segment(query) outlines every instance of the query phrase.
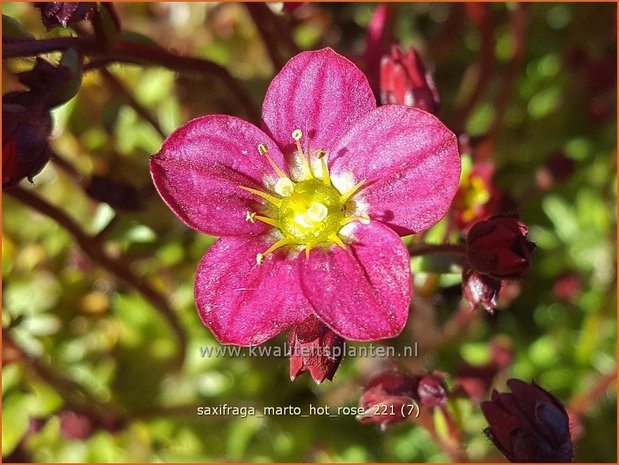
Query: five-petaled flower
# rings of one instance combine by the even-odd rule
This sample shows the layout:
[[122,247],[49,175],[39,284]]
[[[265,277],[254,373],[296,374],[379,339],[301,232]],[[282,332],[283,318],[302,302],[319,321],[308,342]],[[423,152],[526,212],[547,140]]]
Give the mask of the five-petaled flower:
[[353,340],[374,340],[393,337],[401,332],[407,320],[411,291],[411,276],[408,252],[398,235],[407,235],[428,229],[445,215],[456,191],[460,173],[460,160],[455,136],[437,118],[421,110],[395,105],[378,107],[366,78],[353,63],[329,49],[300,53],[287,64],[271,83],[263,103],[262,130],[238,118],[215,114],[194,119],[171,134],[150,163],[153,180],[162,198],[181,220],[198,231],[222,237],[205,254],[196,274],[195,297],[200,317],[222,344],[257,345],[313,315],[342,338]]

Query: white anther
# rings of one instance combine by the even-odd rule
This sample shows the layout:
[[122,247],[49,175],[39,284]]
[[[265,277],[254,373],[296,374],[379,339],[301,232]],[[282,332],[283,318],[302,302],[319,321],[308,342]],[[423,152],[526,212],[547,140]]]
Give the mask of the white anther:
[[295,129],[292,133],[292,137],[295,141],[299,141],[302,138],[303,134],[301,130],[299,129]]
[[245,220],[251,223],[255,223],[255,220],[256,212],[249,212],[249,210],[246,214]]
[[283,197],[287,197],[291,196],[294,191],[294,184],[290,179],[286,178],[279,178],[275,185],[274,189],[276,193]]
[[256,263],[259,265],[263,263],[264,261],[264,255],[262,253],[258,253],[256,256]]

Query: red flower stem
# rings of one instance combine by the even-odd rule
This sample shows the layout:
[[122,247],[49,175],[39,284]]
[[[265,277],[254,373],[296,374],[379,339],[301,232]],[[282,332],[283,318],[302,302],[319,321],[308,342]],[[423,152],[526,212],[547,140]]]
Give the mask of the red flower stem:
[[76,167],[67,160],[54,152],[50,160],[59,168],[63,171],[76,183],[81,187],[82,185],[83,176]]
[[518,3],[515,10],[511,12],[510,23],[509,25],[512,38],[513,48],[513,54],[511,59],[503,76],[503,79],[493,107],[495,108],[495,115],[491,126],[484,141],[479,145],[476,155],[476,160],[481,161],[491,158],[493,154],[497,136],[504,125],[504,117],[512,98],[512,94],[513,86],[521,69],[525,52],[526,38],[528,19],[528,6],[523,3]]
[[466,16],[463,3],[450,3],[449,11],[447,19],[443,22],[435,38],[427,44],[429,51],[428,56],[433,57],[435,64],[443,62],[453,53],[456,46],[460,43],[458,39],[461,36]]
[[483,311],[477,311],[471,310],[470,306],[463,301],[447,322],[443,325],[441,333],[437,340],[435,348],[443,347],[452,342],[457,337],[463,338],[467,333],[472,323],[483,315]]
[[587,390],[573,397],[568,404],[568,407],[571,412],[579,416],[586,414],[589,409],[590,408],[598,403],[602,397],[611,386],[611,385],[617,381],[617,371],[616,367],[610,373],[603,375]]
[[285,59],[281,55],[276,35],[277,33],[277,26],[274,15],[264,3],[251,3],[247,2],[245,6],[250,14],[262,38],[272,63],[277,73],[284,65]]
[[290,27],[290,24],[285,17],[278,16],[271,11],[266,4],[262,3],[246,2],[245,6],[250,14],[263,40],[268,53],[277,72],[285,65],[288,57],[282,55],[282,47],[285,47],[291,56],[300,52],[294,41]]
[[2,51],[3,59],[32,56],[59,51],[64,51],[70,48],[75,48],[83,53],[95,51],[98,46],[97,42],[91,38],[65,37],[37,40],[12,40],[7,42],[3,36],[3,49]]
[[483,22],[480,26],[481,44],[480,49],[475,62],[472,66],[475,72],[477,79],[471,92],[469,97],[461,107],[454,121],[453,126],[457,133],[464,131],[466,123],[471,113],[484,93],[489,88],[489,82],[495,66],[495,25],[492,17],[492,13],[489,9]]
[[101,75],[109,86],[111,87],[112,91],[120,95],[125,101],[136,113],[153,127],[164,140],[168,136],[163,130],[154,116],[143,106],[137,101],[129,89],[126,88],[124,84],[109,71],[105,68],[101,68],[99,71]]
[[460,255],[464,254],[466,251],[465,245],[459,244],[411,244],[408,248],[411,257],[420,256],[438,253],[448,253]]
[[237,98],[250,118],[256,123],[261,119],[254,103],[245,90],[229,73],[226,69],[210,61],[198,58],[175,55],[161,48],[124,41],[120,41],[112,51],[100,55],[84,66],[84,70],[100,68],[115,62],[130,63],[141,65],[158,65],[177,72],[186,74],[209,75],[219,78]]
[[[459,438],[459,434],[457,434],[458,442],[457,444],[452,442],[453,438],[451,436],[449,441],[439,435],[435,428],[434,419],[431,409],[424,407],[424,410],[418,418],[410,417],[412,423],[416,423],[426,429],[436,444],[440,446],[452,463],[467,463],[469,460],[464,448],[461,444]],[[448,419],[446,414],[446,419],[449,425],[450,419]],[[450,424],[450,437],[452,433]],[[445,409],[443,409],[443,413],[445,414]]]
[[132,272],[129,265],[125,260],[109,256],[104,250],[101,243],[94,238],[86,234],[81,228],[78,223],[61,210],[37,195],[20,187],[15,187],[5,192],[34,210],[54,220],[71,234],[76,242],[89,257],[121,281],[141,294],[160,314],[167,322],[175,336],[179,345],[176,363],[180,367],[184,361],[186,353],[187,335],[185,330],[174,312],[170,307],[166,298],[141,278]]
[[65,375],[56,367],[52,367],[41,359],[29,353],[18,344],[13,338],[10,330],[3,328],[2,335],[2,340],[5,351],[7,347],[13,352],[19,354],[19,360],[24,362],[24,365],[28,368],[40,379],[54,388],[68,407],[79,411],[85,414],[92,419],[104,424],[110,417],[119,418],[122,416],[113,405],[98,399],[90,392],[82,386]]
[[109,51],[102,52],[98,43],[90,37],[70,37],[53,39],[17,41],[3,41],[3,58],[12,58],[28,56],[34,56],[55,51],[62,51],[75,47],[83,53],[94,58],[84,66],[84,70],[100,68],[114,62],[131,63],[142,65],[158,65],[181,73],[210,75],[219,78],[237,98],[244,108],[248,116],[255,122],[260,121],[260,116],[247,92],[229,73],[226,69],[210,61],[198,58],[180,56],[169,52],[162,48],[120,40],[113,49]]

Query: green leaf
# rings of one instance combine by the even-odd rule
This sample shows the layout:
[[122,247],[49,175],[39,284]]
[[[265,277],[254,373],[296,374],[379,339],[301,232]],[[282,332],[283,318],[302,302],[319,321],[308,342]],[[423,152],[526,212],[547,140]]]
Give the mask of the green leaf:
[[5,36],[23,39],[36,39],[33,35],[27,32],[19,22],[13,18],[10,17],[3,14],[2,17],[2,35]]
[[30,395],[17,392],[4,399],[3,405],[2,432],[2,453],[3,457],[12,453],[15,448],[27,432],[29,427],[29,415],[31,408],[33,397]]

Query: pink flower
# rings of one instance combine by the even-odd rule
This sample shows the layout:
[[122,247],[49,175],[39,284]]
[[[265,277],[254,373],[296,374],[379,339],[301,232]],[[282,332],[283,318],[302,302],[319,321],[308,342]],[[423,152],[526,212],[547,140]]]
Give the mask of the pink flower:
[[263,103],[262,130],[238,118],[215,114],[194,119],[169,136],[159,153],[151,157],[151,174],[161,196],[178,217],[190,227],[207,234],[222,236],[205,254],[196,274],[195,297],[200,317],[222,344],[257,345],[313,315],[342,338],[365,341],[393,337],[401,332],[407,320],[411,291],[411,278],[408,251],[398,236],[423,231],[444,217],[458,186],[460,162],[455,136],[434,116],[413,108],[392,105],[378,108],[365,76],[351,62],[329,49],[301,53],[291,60],[272,81]]

